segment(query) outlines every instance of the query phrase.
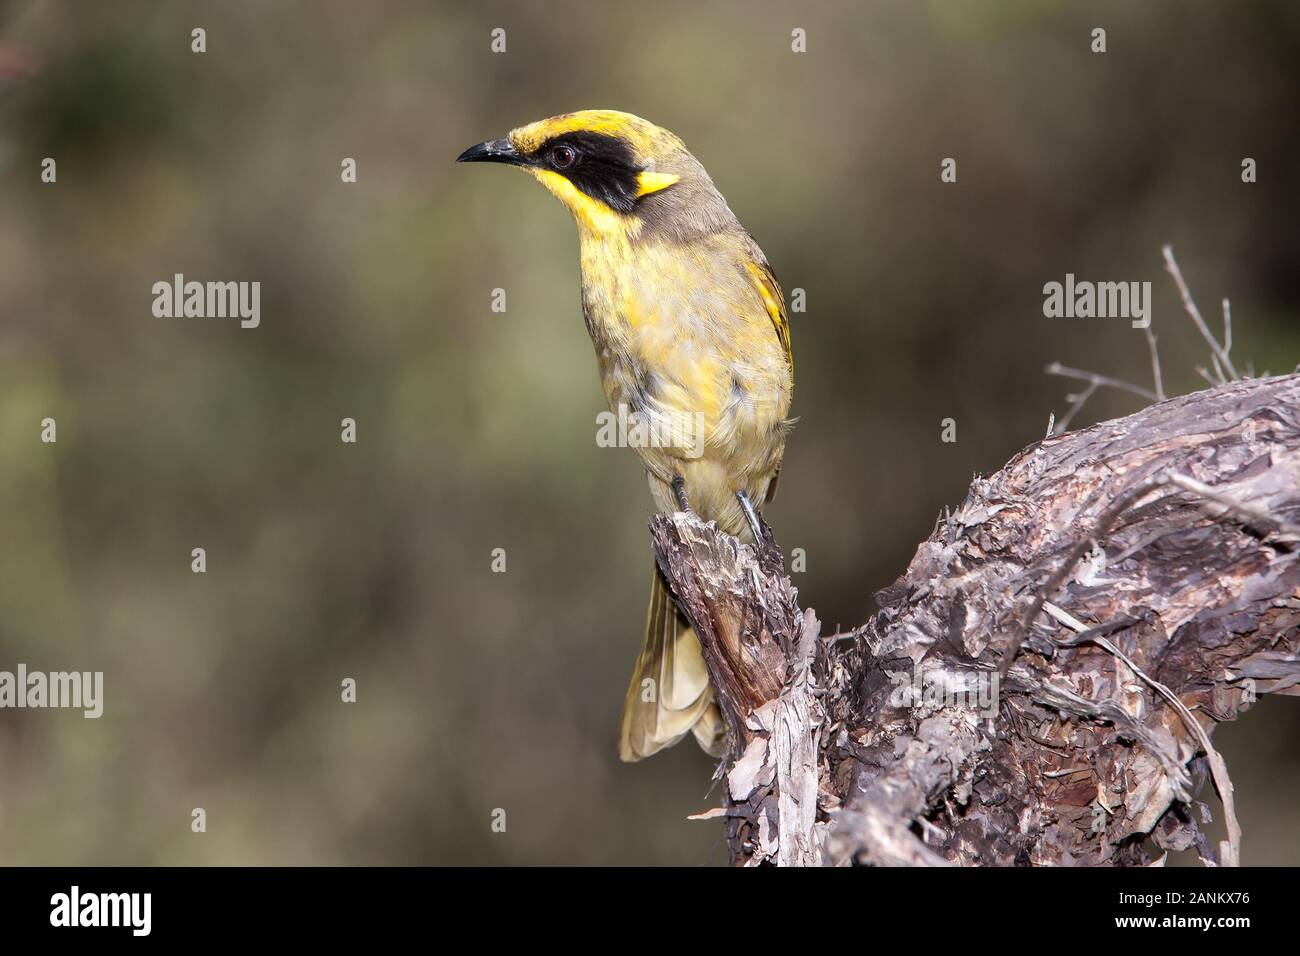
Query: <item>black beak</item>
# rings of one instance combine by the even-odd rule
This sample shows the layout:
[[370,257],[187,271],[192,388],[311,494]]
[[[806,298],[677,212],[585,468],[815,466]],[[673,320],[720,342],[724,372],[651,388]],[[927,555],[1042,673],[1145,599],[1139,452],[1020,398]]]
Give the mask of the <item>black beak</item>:
[[524,160],[507,139],[501,138],[478,144],[467,149],[457,157],[457,162],[489,162],[519,165]]

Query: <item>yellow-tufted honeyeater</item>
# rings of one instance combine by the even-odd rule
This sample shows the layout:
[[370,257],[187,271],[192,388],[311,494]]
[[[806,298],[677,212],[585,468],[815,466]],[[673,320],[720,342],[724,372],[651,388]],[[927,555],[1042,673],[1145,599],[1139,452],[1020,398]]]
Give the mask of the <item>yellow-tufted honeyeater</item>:
[[[637,443],[657,509],[691,509],[742,540],[755,541],[759,526],[752,503],[772,500],[783,455],[793,386],[793,366],[784,296],[760,248],[742,227],[704,169],[675,135],[631,114],[604,110],[569,113],[527,125],[462,152],[458,161],[504,163],[524,169],[552,193],[572,212],[579,231],[583,310],[610,410],[630,412],[657,441]],[[690,730],[708,753],[719,754],[725,733],[696,635],[676,610],[667,583],[655,567],[645,639],[625,700],[619,743],[620,758],[634,761],[675,743]]]

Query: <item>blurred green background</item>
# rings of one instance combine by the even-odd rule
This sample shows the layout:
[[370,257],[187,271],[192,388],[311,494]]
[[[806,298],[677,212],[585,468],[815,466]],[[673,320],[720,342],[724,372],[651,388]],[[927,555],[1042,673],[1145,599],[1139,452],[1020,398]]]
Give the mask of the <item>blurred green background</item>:
[[[1042,284],[1065,277],[1151,281],[1168,392],[1195,390],[1205,355],[1159,263],[1168,240],[1206,314],[1232,297],[1237,365],[1283,373],[1300,362],[1296,227],[1300,10],[1294,2],[711,3],[131,2],[0,2],[0,668],[104,670],[107,708],[98,722],[67,711],[0,711],[0,862],[26,864],[722,863],[722,825],[685,819],[710,805],[711,762],[689,743],[635,766],[615,760],[617,715],[640,640],[650,567],[645,480],[631,451],[595,447],[596,413],[605,407],[579,308],[575,228],[562,208],[524,175],[452,163],[462,148],[537,118],[589,106],[633,111],[681,134],[764,249],[786,289],[806,289],[807,312],[791,316],[799,382],[780,498],[767,512],[783,548],[807,551],[800,596],[830,627],[860,623],[975,472],[990,472],[1041,434],[1076,386],[1041,371],[1053,359],[1148,384],[1146,345],[1126,321],[1044,319]],[[1300,701],[1264,703],[1217,737],[1235,777],[1248,863],[1300,863]],[[178,272],[199,280],[260,280],[262,324],[153,318],[151,285]],[[1136,411],[1139,399],[1099,392],[1076,424]],[[939,182],[942,158],[958,159],[958,183]],[[358,443],[340,442],[341,418],[358,420]],[[1258,160],[1259,182],[1241,183],[1241,158]],[[44,417],[58,420],[58,444],[39,442]],[[1108,53],[1090,52],[1092,27],[1106,27]],[[359,182],[340,183],[342,158],[357,159]],[[207,810],[208,833],[190,833],[191,808]],[[193,547],[207,548],[208,573],[190,572]],[[207,53],[190,52],[191,28],[207,29]],[[342,678],[357,679],[358,703],[340,702]],[[57,185],[38,178],[45,156],[57,158]],[[507,573],[491,573],[491,549],[506,548]],[[944,417],[957,419],[958,442],[939,441]],[[807,30],[807,53],[790,52],[793,28]],[[508,311],[490,311],[492,289],[507,289]],[[506,29],[507,53],[489,50],[493,28]],[[507,832],[490,831],[493,809],[507,810]]]

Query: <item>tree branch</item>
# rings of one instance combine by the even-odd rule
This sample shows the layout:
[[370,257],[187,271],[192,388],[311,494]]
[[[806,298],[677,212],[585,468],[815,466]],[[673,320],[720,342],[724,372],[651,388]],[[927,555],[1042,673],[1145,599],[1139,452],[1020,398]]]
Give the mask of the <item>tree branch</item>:
[[[728,846],[736,864],[1032,865],[1151,865],[1169,850],[1193,848],[1210,864],[1235,864],[1239,840],[1227,770],[1209,742],[1213,728],[1249,708],[1258,693],[1300,694],[1300,375],[1233,382],[1031,445],[995,474],[975,480],[962,507],[942,517],[901,578],[876,596],[881,611],[852,633],[820,637],[816,616],[803,610],[772,542],[751,548],[690,514],[656,515],[651,522],[654,550],[682,609],[698,632],[730,736],[724,791]],[[1217,850],[1207,845],[1196,793],[1213,778],[1229,816],[1230,840]]]

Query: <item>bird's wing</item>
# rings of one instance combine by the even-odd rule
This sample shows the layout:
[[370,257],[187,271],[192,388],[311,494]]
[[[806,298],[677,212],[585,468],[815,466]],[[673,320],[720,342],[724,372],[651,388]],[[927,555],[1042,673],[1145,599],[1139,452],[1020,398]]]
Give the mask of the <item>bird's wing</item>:
[[749,272],[755,283],[779,341],[783,349],[793,380],[793,362],[788,319],[783,294],[778,282],[770,267],[760,253],[747,263]]
[[[754,254],[747,264],[786,358],[792,386],[794,374],[788,317],[783,293],[771,268],[755,245]],[[769,502],[775,498],[780,475],[780,466],[779,461],[771,480],[764,501]]]

